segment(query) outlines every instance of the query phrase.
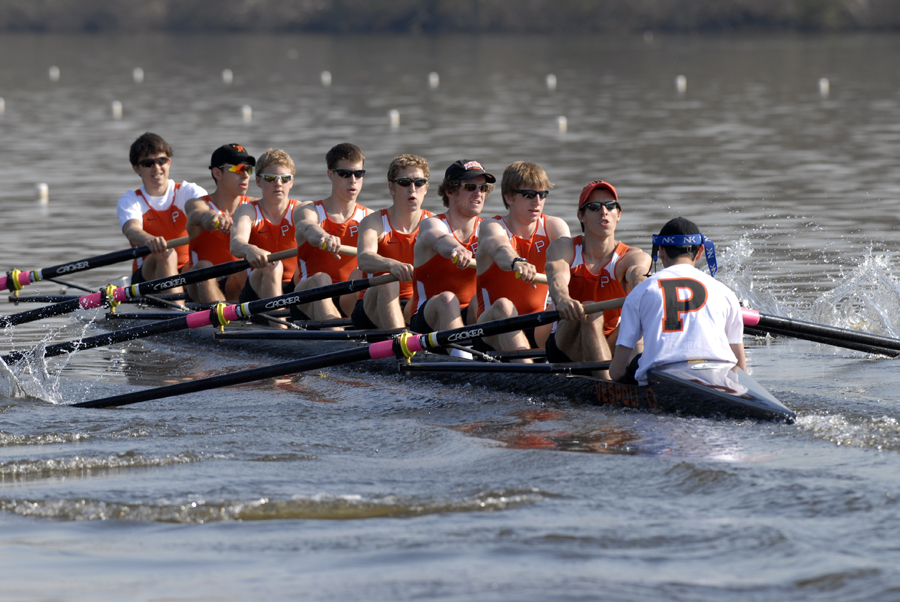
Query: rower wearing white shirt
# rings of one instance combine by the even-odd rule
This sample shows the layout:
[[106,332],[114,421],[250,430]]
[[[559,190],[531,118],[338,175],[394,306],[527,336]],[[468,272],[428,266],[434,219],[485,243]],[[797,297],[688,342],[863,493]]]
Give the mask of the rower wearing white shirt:
[[[653,253],[655,261],[657,251],[665,269],[649,277],[635,288],[626,298],[622,311],[616,348],[609,371],[611,379],[647,385],[649,371],[658,366],[685,361],[716,361],[734,364],[736,368],[747,369],[742,339],[743,321],[738,299],[730,289],[713,278],[716,272],[715,253],[713,242],[701,234],[696,224],[684,218],[677,218],[669,221],[653,239]],[[710,276],[696,269],[693,264],[705,254],[710,268]],[[632,349],[643,336],[644,353],[630,360]]]
[[[189,261],[188,244],[174,249],[167,249],[167,240],[187,236],[185,203],[190,199],[204,196],[208,192],[196,184],[188,182],[177,183],[169,179],[169,174],[173,153],[169,144],[158,135],[148,132],[138,138],[131,146],[129,157],[134,171],[141,177],[142,185],[138,190],[128,192],[118,200],[117,211],[123,233],[133,247],[146,246],[151,250],[151,255],[134,260],[132,284],[176,275]],[[179,287],[172,292],[182,292]]]

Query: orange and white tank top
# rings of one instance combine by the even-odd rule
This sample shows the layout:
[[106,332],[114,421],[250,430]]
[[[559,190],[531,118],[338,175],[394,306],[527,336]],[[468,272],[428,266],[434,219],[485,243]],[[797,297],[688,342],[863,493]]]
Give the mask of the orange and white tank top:
[[[412,233],[401,233],[394,230],[390,222],[387,209],[380,210],[383,236],[378,240],[377,251],[378,255],[404,263],[413,264],[414,258],[414,244],[419,231],[418,225]],[[413,295],[413,282],[400,282],[400,299],[410,299]],[[423,210],[419,223],[433,215],[429,210]],[[388,272],[380,272],[376,274],[365,274],[366,278],[387,273]],[[359,298],[363,297],[364,291]]]
[[[546,307],[549,291],[547,284],[535,284],[535,287],[515,278],[514,272],[501,270],[495,262],[483,273],[477,276],[477,315],[480,316],[492,303],[501,298],[507,298],[514,304],[519,315],[543,311]],[[514,235],[500,216],[494,217],[505,229],[515,253],[537,267],[539,273],[545,274],[546,250],[551,240],[546,231],[546,216],[542,214],[530,238],[522,238]]]
[[[579,235],[573,239],[575,250],[574,259],[570,268],[569,296],[583,303],[603,301],[625,296],[625,291],[616,276],[617,264],[630,248],[620,241],[613,251],[611,259],[599,270],[598,274],[592,274],[584,263],[583,256],[583,236]],[[622,309],[615,309],[604,312],[604,333],[607,337],[618,324]]]
[[[424,264],[415,268],[413,281],[414,289],[412,301],[416,312],[432,297],[446,291],[454,293],[459,301],[461,310],[468,307],[470,301],[476,292],[476,273],[474,269],[458,269],[451,260],[436,253],[433,257]],[[474,254],[477,250],[478,235],[482,218],[477,218],[473,233],[467,241],[462,241],[457,238],[447,219],[446,213],[434,216],[439,219],[448,233],[452,235],[463,246]]]
[[[174,183],[171,195],[163,209],[157,210],[150,206],[141,189],[134,190],[139,202],[142,215],[142,227],[144,231],[154,236],[161,236],[167,240],[175,239],[187,236],[187,220],[185,212],[175,204],[175,197],[182,183]],[[188,262],[190,257],[188,244],[176,248],[178,259],[178,268],[179,272]],[[143,263],[144,258],[137,258],[133,263],[133,271],[137,271]]]
[[[289,199],[288,207],[277,224],[273,224],[266,219],[260,207],[260,201],[251,201],[256,213],[255,219],[251,227],[248,242],[270,253],[274,253],[296,247],[295,228],[293,221],[293,212],[300,201],[293,199]],[[291,281],[296,270],[297,262],[295,256],[282,260],[283,270],[282,282]]]
[[[298,267],[300,271],[300,282],[317,273],[323,272],[329,275],[334,283],[341,282],[348,280],[353,270],[357,268],[357,257],[349,255],[343,255],[338,259],[332,254],[312,246],[305,241],[298,249]],[[317,212],[320,226],[329,234],[340,238],[342,244],[356,248],[358,240],[359,222],[370,213],[369,209],[357,203],[356,208],[350,218],[341,223],[331,221],[325,209],[324,204],[321,200],[315,202],[315,208]]]
[[[213,265],[217,265],[238,260],[230,253],[230,234],[218,230],[210,231],[202,230],[196,237],[192,238],[189,244],[191,261],[195,265],[200,261],[210,261]],[[217,211],[220,215],[224,215],[223,211],[215,204],[210,196],[206,195],[201,198]],[[252,198],[245,196],[240,196],[239,205],[250,202]]]

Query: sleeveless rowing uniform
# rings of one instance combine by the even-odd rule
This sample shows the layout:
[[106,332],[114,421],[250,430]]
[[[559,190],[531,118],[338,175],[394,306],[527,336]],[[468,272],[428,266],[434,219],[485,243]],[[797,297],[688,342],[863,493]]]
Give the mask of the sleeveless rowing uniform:
[[[477,315],[479,316],[490,307],[492,303],[501,298],[507,298],[514,304],[519,315],[543,311],[546,307],[549,290],[547,284],[536,284],[535,288],[516,278],[514,272],[503,270],[494,262],[485,272],[477,276]],[[494,217],[505,229],[515,253],[537,267],[538,273],[545,274],[546,252],[550,239],[546,232],[545,217],[542,213],[531,237],[523,238],[514,235],[500,216]]]
[[[305,241],[298,249],[298,267],[300,271],[300,282],[317,273],[322,272],[328,274],[334,283],[341,282],[348,280],[353,270],[357,268],[357,260],[355,256],[349,255],[344,255],[337,259],[332,254],[312,246]],[[342,244],[356,248],[358,240],[359,222],[370,213],[369,209],[357,203],[356,208],[351,217],[342,223],[334,222],[328,216],[322,200],[315,202],[315,207],[319,220],[319,224],[328,234],[339,237]]]
[[[423,209],[418,226],[411,233],[400,233],[393,229],[388,216],[388,209],[382,209],[380,213],[382,222],[383,234],[377,245],[377,255],[404,263],[413,264],[414,260],[414,246],[422,220],[432,216],[431,212]],[[413,282],[399,282],[400,290],[399,299],[410,299],[413,295]],[[376,274],[365,274],[365,278],[385,274],[389,272],[380,272]],[[364,290],[359,296],[361,300],[365,292]]]
[[[447,291],[454,293],[459,301],[461,310],[465,309],[476,292],[476,278],[474,270],[457,268],[451,260],[436,253],[433,257],[424,264],[415,268],[413,281],[414,289],[412,300],[416,313],[423,307],[429,298]],[[477,250],[479,228],[483,218],[477,218],[473,233],[467,241],[460,241],[455,235],[447,219],[446,213],[435,216],[441,223],[447,232],[456,238],[457,242],[469,250],[474,254]]]
[[[191,259],[194,265],[201,261],[210,261],[214,266],[237,260],[230,252],[230,234],[217,229],[212,231],[201,230],[200,234],[190,240],[189,246]],[[200,197],[221,215],[225,215],[223,211],[217,207],[209,195]],[[238,206],[251,201],[251,197],[241,196]]]
[[[293,199],[289,199],[288,207],[277,224],[273,224],[266,219],[260,207],[260,201],[251,201],[256,213],[255,220],[251,226],[248,242],[262,249],[267,251],[271,254],[296,247],[295,228],[293,221],[293,212],[300,201]],[[297,265],[296,257],[282,259],[283,269],[282,282],[288,282],[293,278]]]
[[[145,232],[154,236],[161,236],[167,240],[175,239],[187,236],[186,226],[187,220],[183,206],[179,207],[175,204],[176,195],[181,187],[181,183],[174,183],[167,192],[165,205],[163,209],[157,210],[150,205],[141,189],[133,191],[138,198],[142,216],[142,227]],[[179,272],[188,262],[190,257],[188,246],[184,245],[175,249],[177,254]],[[136,271],[143,265],[144,257],[134,259],[132,271]]]
[[[619,241],[613,252],[610,261],[600,269],[597,275],[592,274],[584,264],[583,255],[583,236],[579,235],[573,239],[575,250],[574,259],[570,267],[569,295],[574,299],[583,303],[603,301],[625,296],[625,292],[621,284],[616,277],[617,264],[630,247]],[[618,324],[622,309],[604,311],[604,335],[609,336]]]

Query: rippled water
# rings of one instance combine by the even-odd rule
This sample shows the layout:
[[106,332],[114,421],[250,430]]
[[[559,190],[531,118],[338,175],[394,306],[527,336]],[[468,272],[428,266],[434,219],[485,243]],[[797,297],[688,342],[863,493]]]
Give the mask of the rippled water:
[[[597,408],[543,389],[529,396],[351,370],[331,370],[99,412],[65,407],[73,402],[270,364],[278,358],[176,337],[84,352],[16,371],[21,390],[4,374],[0,405],[0,600],[346,599],[892,600],[900,587],[897,504],[900,493],[900,382],[892,360],[791,340],[746,340],[752,375],[800,415],[796,425],[700,419]],[[644,247],[665,220],[679,214],[694,218],[720,249],[720,278],[761,311],[899,337],[896,153],[900,137],[900,44],[895,37],[669,38],[657,35],[651,45],[638,38],[448,37],[444,38],[194,37],[107,38],[3,36],[0,197],[6,227],[0,242],[0,269],[32,269],[123,248],[113,205],[120,194],[138,183],[126,160],[129,143],[143,131],[157,131],[175,146],[174,177],[208,184],[207,157],[220,143],[239,142],[258,154],[270,146],[285,148],[299,165],[294,197],[316,199],[328,193],[323,154],[344,139],[362,146],[370,174],[361,198],[374,209],[388,205],[383,175],[392,156],[413,151],[430,159],[436,182],[445,166],[461,157],[475,157],[496,173],[514,159],[541,163],[556,184],[546,210],[573,221],[580,186],[598,176],[617,184],[625,208],[619,239]],[[83,313],[10,328],[0,335],[2,352],[97,333],[103,313]],[[97,287],[125,273],[124,265],[70,277],[70,281]],[[37,182],[49,184],[50,204],[33,201]],[[123,102],[124,117],[112,120],[111,101]],[[388,110],[400,111],[401,127],[390,128]],[[684,95],[674,89],[677,74],[688,79]],[[430,71],[441,74],[436,91],[427,86]],[[46,77],[51,64],[61,68],[58,83]],[[133,83],[132,68],[143,67],[145,82]],[[827,98],[818,93],[822,76],[831,82]],[[334,84],[323,88],[319,73],[328,69]],[[547,73],[557,75],[557,90],[546,89]],[[252,105],[252,123],[241,119],[244,104]],[[234,71],[234,84],[221,82],[225,67]],[[558,132],[558,116],[567,116],[568,132]],[[28,309],[2,303],[4,314]],[[501,211],[495,194],[487,211]]]

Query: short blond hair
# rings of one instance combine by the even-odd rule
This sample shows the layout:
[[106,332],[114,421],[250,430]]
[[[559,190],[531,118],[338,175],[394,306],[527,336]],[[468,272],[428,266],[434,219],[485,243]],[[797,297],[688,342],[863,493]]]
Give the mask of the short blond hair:
[[256,166],[257,174],[262,174],[266,168],[272,165],[279,165],[288,168],[292,174],[295,174],[295,164],[289,155],[284,151],[280,149],[276,149],[268,148],[262,155],[258,157]]
[[516,161],[505,168],[501,182],[501,191],[504,207],[508,209],[508,205],[506,199],[507,196],[513,196],[516,189],[529,188],[536,190],[548,190],[552,189],[554,185],[550,182],[545,170],[532,162],[522,161]]
[[408,154],[403,154],[393,159],[389,167],[387,175],[388,182],[392,182],[401,170],[412,167],[419,168],[423,173],[426,180],[430,177],[430,170],[427,160],[419,156]]

